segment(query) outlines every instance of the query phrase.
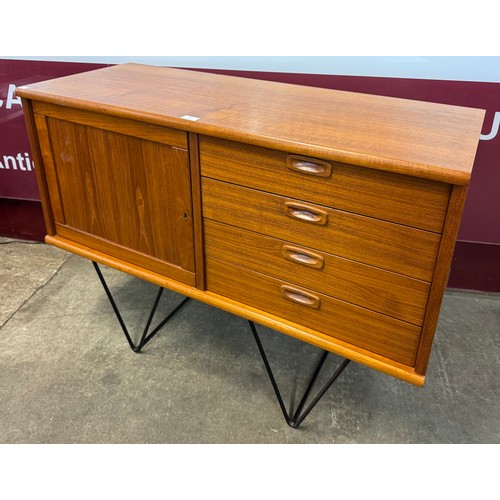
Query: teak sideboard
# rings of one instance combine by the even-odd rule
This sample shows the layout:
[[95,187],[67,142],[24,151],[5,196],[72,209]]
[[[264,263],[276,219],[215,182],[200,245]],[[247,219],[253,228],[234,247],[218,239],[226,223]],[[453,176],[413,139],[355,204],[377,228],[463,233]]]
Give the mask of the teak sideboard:
[[46,242],[227,311],[411,383],[423,385],[484,115],[483,110],[189,71],[133,64],[124,64],[17,88],[22,98],[47,229]]

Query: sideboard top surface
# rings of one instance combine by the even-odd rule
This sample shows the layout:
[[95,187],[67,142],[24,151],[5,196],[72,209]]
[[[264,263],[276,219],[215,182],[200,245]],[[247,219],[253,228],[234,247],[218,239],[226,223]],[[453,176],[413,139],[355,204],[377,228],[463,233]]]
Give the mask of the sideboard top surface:
[[174,127],[189,131],[312,156],[462,185],[468,185],[484,116],[484,110],[350,92],[340,91],[176,69],[128,63],[19,87],[17,93],[21,97]]

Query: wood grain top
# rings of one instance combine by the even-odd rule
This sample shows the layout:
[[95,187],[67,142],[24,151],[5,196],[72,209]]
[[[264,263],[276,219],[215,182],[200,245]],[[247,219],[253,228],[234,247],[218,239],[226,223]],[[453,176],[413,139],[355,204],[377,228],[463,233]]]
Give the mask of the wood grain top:
[[[19,87],[16,92],[21,97],[174,127],[189,131],[307,155],[461,185],[468,185],[484,116],[484,110],[310,87],[129,63]],[[198,117],[195,122],[184,116]]]

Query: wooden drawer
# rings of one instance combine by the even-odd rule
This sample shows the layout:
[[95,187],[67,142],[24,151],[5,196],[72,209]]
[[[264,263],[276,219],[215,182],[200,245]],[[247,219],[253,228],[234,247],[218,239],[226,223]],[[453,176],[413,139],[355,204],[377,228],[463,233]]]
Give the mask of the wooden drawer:
[[428,283],[305,247],[209,220],[204,220],[205,256],[210,259],[214,258],[283,280],[292,281],[297,284],[360,306],[418,325],[422,325],[429,291]]
[[420,336],[420,328],[416,326],[358,307],[302,287],[298,287],[293,283],[278,280],[208,257],[206,268],[207,288],[208,290],[282,317],[289,321],[314,329],[319,332],[402,363],[409,366],[413,366]]
[[442,231],[450,193],[450,186],[443,183],[339,163],[298,156],[279,151],[208,137],[201,136],[200,144],[201,171],[204,176],[287,196],[296,197],[300,192],[300,198],[311,202],[439,233]]
[[203,214],[205,218],[215,220],[343,257],[430,282],[432,278],[440,238],[437,234],[321,206],[306,204],[300,201],[210,179],[202,179]]

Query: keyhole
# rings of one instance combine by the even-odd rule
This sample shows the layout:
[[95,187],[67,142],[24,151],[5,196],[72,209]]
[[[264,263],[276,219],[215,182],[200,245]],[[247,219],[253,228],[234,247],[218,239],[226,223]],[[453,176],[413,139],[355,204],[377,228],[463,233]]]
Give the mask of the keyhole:
[[185,211],[183,214],[184,220],[187,220],[188,219],[188,215]]

